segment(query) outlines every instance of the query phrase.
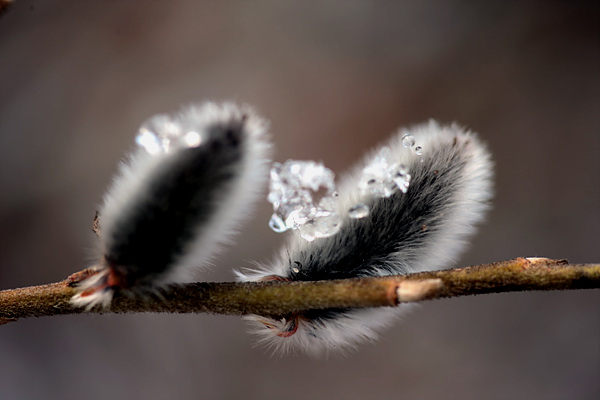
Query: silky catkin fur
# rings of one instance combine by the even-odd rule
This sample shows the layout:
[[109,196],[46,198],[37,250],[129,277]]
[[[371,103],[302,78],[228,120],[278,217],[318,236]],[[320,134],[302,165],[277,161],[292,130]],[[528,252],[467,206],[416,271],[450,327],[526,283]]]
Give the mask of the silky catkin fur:
[[[475,232],[475,227],[483,218],[492,195],[492,164],[489,153],[474,133],[468,132],[456,125],[442,126],[433,121],[396,133],[387,144],[389,161],[404,165],[412,177],[406,194],[399,191],[387,198],[361,192],[358,187],[363,168],[381,153],[380,148],[374,151],[341,180],[339,187],[338,213],[342,216],[342,228],[337,234],[309,242],[293,234],[271,264],[257,269],[238,272],[239,280],[246,281],[281,279],[295,281],[312,281],[370,276],[399,275],[415,272],[448,268],[454,265],[467,240]],[[247,317],[260,341],[280,353],[304,351],[314,355],[332,350],[353,348],[362,341],[376,339],[380,330],[391,323],[403,311],[405,305],[396,308],[311,310],[277,319],[255,316]],[[366,218],[351,219],[347,211],[358,202],[367,205],[371,212]],[[422,150],[421,155],[402,144],[402,137],[410,133]]]
[[79,293],[71,300],[74,304],[90,308],[98,304],[109,306],[114,292],[118,290],[130,293],[152,291],[166,284],[188,282],[196,278],[197,272],[208,267],[210,260],[221,246],[227,242],[251,212],[266,183],[271,149],[267,132],[268,124],[250,108],[230,103],[220,104],[206,103],[201,105],[186,107],[175,115],[154,117],[154,128],[160,122],[156,131],[169,130],[185,134],[193,132],[194,145],[162,148],[138,148],[121,167],[104,199],[104,203],[100,210],[101,248],[99,272],[79,284]]

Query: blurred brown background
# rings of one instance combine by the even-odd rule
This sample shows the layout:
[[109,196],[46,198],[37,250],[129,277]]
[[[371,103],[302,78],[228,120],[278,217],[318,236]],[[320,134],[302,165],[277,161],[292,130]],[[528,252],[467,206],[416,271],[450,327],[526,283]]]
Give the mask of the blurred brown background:
[[[0,17],[0,289],[57,281],[89,264],[94,238],[90,228],[94,212],[121,156],[132,147],[136,127],[147,117],[194,101],[234,99],[252,104],[271,121],[278,159],[316,159],[340,173],[367,149],[388,137],[397,127],[435,118],[443,122],[457,121],[478,132],[488,142],[496,163],[496,195],[493,211],[459,264],[466,265],[524,256],[567,258],[574,262],[600,262],[600,18],[598,2],[363,2],[35,1],[19,0]],[[263,348],[255,348],[242,320],[232,317],[193,315],[74,316],[27,320],[0,327],[0,399],[183,399],[204,398],[227,399],[585,399],[600,398],[600,290],[589,291],[492,295],[427,303],[383,334],[380,340],[344,357],[316,360],[300,357],[270,358]],[[248,260],[267,261],[283,239],[268,229],[269,206],[265,201],[251,222],[205,280],[232,280],[231,267],[249,266]]]

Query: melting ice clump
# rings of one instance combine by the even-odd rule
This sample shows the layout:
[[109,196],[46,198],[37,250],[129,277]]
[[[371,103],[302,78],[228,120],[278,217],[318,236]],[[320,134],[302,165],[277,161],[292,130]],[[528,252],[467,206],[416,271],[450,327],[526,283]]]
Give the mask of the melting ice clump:
[[399,164],[392,161],[391,153],[389,147],[384,147],[374,158],[372,162],[363,169],[361,179],[359,183],[359,188],[363,194],[368,194],[380,197],[389,197],[399,190],[405,193],[408,189],[411,177],[407,169],[403,164]]
[[175,118],[168,115],[159,114],[152,117],[142,124],[136,137],[136,143],[152,155],[167,154],[179,149],[197,147],[202,143],[202,135],[192,127],[186,127],[181,118]]
[[[312,241],[317,238],[329,237],[337,233],[341,227],[341,218],[336,211],[337,195],[335,191],[334,173],[320,163],[312,161],[303,161],[289,160],[284,163],[274,163],[270,173],[270,191],[267,200],[273,204],[274,212],[269,223],[270,228],[277,232],[283,232],[290,229],[297,230],[305,240]],[[321,195],[320,199],[316,202],[318,195]]]
[[[334,235],[340,230],[342,223],[341,217],[337,212],[337,195],[335,188],[333,172],[322,164],[312,161],[303,161],[289,160],[284,163],[274,163],[270,173],[270,191],[267,200],[273,204],[274,211],[268,225],[276,232],[284,232],[290,229],[297,230],[301,237],[309,241]],[[388,198],[398,191],[406,193],[410,184],[411,177],[405,165],[394,162],[389,147],[383,147],[363,170],[358,186],[362,194],[384,198]],[[367,204],[357,203],[348,209],[348,218],[353,219],[361,219],[370,215],[370,209]],[[412,149],[417,155],[421,155],[421,147],[415,145],[414,136],[406,134],[402,138],[402,143],[406,149]]]

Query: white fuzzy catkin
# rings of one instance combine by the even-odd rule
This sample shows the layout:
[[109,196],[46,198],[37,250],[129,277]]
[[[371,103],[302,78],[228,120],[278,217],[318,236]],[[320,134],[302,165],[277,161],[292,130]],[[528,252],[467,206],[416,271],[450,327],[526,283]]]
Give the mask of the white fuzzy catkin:
[[[293,234],[272,263],[254,270],[238,272],[238,278],[243,281],[279,280],[308,281],[403,274],[452,267],[465,245],[465,240],[474,233],[476,224],[482,220],[492,195],[492,163],[486,148],[473,133],[466,131],[456,125],[444,126],[431,122],[397,132],[385,146],[388,150],[376,149],[339,182],[338,212],[342,218],[342,229],[335,235],[309,242]],[[254,315],[246,317],[251,322],[260,342],[280,353],[304,351],[314,355],[334,350],[353,348],[362,341],[376,339],[380,329],[390,324],[407,306],[403,305],[395,308],[311,310],[274,319]],[[384,154],[389,164],[402,165],[412,177],[405,194],[400,189],[388,197],[377,196],[358,189],[364,167],[373,163]],[[356,204],[367,205],[370,211],[366,217],[358,219],[349,218],[348,211]],[[411,141],[401,139],[407,134],[412,135],[418,148]]]
[[141,146],[123,163],[106,196],[100,210],[101,250],[98,272],[78,285],[79,293],[71,300],[75,305],[90,308],[96,305],[109,306],[114,292],[118,290],[141,293],[150,291],[169,283],[184,283],[193,280],[197,271],[207,267],[211,258],[222,245],[228,242],[241,223],[251,212],[266,183],[271,150],[267,130],[269,124],[248,107],[229,103],[220,104],[206,103],[200,105],[185,107],[176,114],[155,116],[141,126],[137,141]]

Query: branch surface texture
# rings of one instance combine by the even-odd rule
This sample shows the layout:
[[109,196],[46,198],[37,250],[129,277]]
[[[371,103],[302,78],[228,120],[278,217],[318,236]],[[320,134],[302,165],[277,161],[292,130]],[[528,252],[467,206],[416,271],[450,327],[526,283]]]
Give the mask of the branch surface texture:
[[267,316],[278,316],[313,309],[374,307],[395,306],[401,303],[471,295],[522,291],[589,289],[600,288],[600,264],[570,264],[565,260],[556,260],[544,258],[517,258],[512,260],[461,268],[397,276],[375,277],[325,281],[293,282],[195,283],[179,286],[170,286],[154,294],[132,297],[116,294],[109,309],[98,307],[89,310],[71,305],[70,300],[76,293],[74,285],[78,279],[71,278],[55,283],[18,289],[0,291],[0,325],[23,318],[83,313],[209,313],[231,315],[257,314]]

